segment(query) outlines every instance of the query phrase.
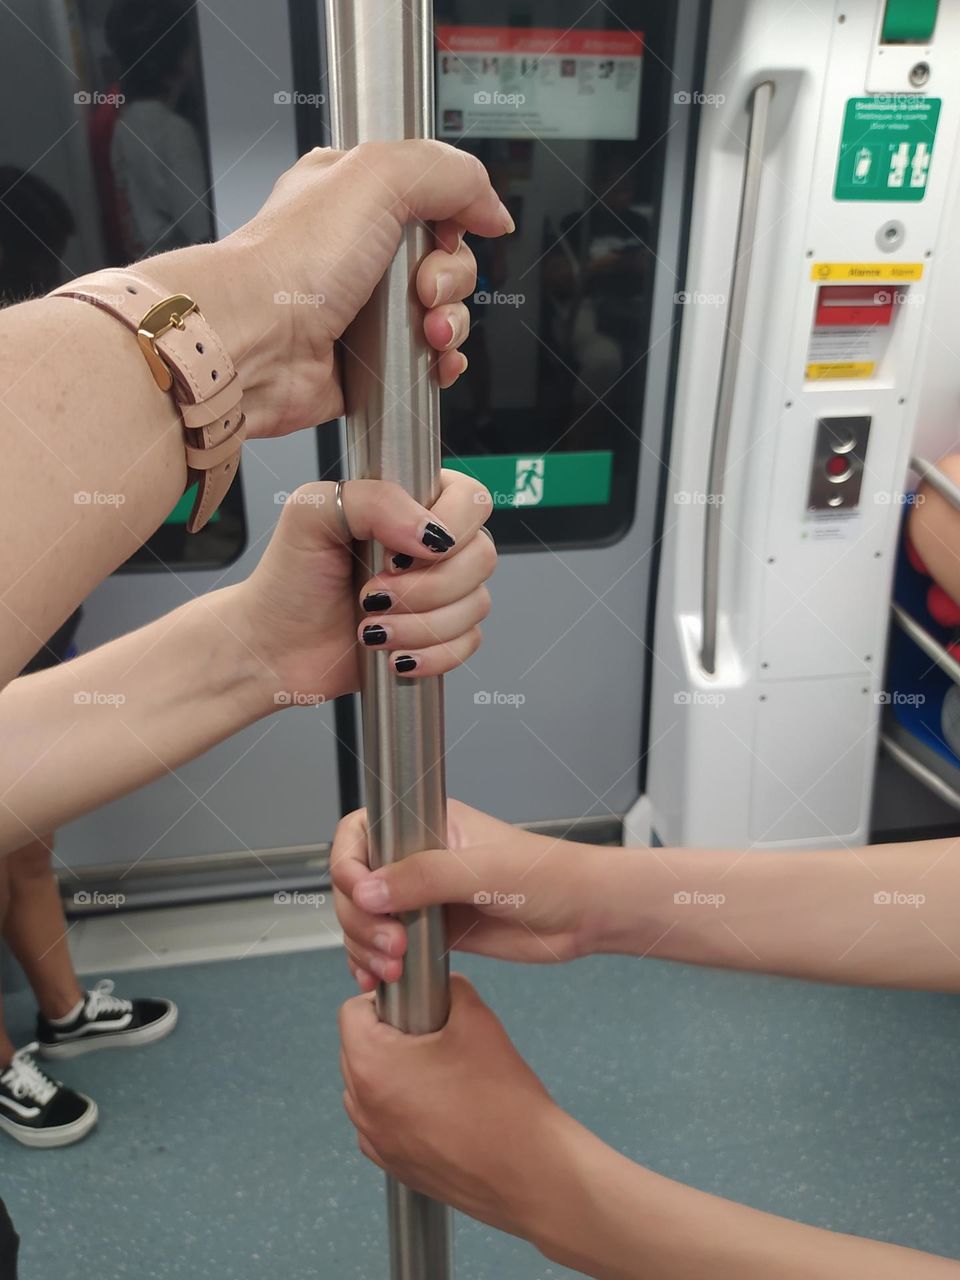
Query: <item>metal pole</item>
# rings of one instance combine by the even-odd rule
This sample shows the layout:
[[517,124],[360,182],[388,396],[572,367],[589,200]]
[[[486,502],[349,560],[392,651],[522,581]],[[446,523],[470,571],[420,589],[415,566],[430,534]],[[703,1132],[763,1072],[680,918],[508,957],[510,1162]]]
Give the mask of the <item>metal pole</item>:
[[[393,480],[427,506],[437,497],[440,465],[439,394],[414,286],[417,267],[431,246],[426,228],[408,225],[391,268],[343,339],[342,353],[350,476]],[[432,0],[325,0],[328,82],[334,145],[345,149],[363,142],[434,136]],[[362,707],[365,779],[372,863],[382,865],[418,851],[447,844],[442,679],[404,681],[395,677],[386,654],[364,651]],[[442,908],[405,915],[409,941],[402,981],[379,990],[379,1016],[403,1031],[420,1034],[441,1028],[449,1012],[449,976]],[[447,1208],[388,1178],[387,1188],[392,1280],[446,1280],[452,1273],[450,1214]],[[364,574],[381,571],[385,549],[370,543],[363,550]]]

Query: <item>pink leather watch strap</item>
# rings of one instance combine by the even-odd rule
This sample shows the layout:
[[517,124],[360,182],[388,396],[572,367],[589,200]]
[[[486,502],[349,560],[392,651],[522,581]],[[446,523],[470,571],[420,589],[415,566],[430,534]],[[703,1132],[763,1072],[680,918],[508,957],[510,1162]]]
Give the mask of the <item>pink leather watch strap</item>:
[[[242,387],[231,357],[203,315],[195,308],[186,312],[151,344],[161,359],[160,376],[164,365],[172,378],[172,389],[183,419],[189,482],[197,481],[197,496],[186,527],[191,533],[202,529],[224,498],[236,474],[247,427],[241,405]],[[76,298],[109,312],[137,334],[147,314],[170,297],[155,284],[129,269],[107,269],[71,282],[49,295]],[[149,361],[152,370],[157,362],[154,355]]]

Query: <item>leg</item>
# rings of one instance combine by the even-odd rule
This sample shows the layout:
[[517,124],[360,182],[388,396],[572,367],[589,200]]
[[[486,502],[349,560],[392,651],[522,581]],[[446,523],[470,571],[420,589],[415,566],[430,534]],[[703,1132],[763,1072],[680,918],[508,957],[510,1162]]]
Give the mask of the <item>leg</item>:
[[17,1274],[17,1258],[20,1240],[18,1235],[10,1218],[5,1204],[0,1199],[0,1273],[9,1280],[16,1280]]
[[[9,906],[9,878],[8,859],[0,855],[0,928],[1,930],[8,914]],[[7,1034],[2,1017],[2,996],[0,996],[0,1069],[8,1067],[15,1053],[15,1049]]]
[[41,1011],[46,1018],[64,1018],[85,996],[76,978],[66,938],[67,928],[57,882],[51,867],[52,838],[38,840],[8,855],[9,908],[2,923],[3,936],[27,975]]

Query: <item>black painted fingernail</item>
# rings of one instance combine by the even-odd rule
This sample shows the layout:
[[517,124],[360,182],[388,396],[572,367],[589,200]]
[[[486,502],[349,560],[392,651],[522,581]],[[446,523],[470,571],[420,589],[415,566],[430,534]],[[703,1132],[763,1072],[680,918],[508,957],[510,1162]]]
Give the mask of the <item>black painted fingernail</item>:
[[394,568],[398,570],[405,570],[410,568],[414,562],[414,557],[405,553],[399,553],[393,556],[392,561]]
[[387,638],[386,630],[382,626],[376,625],[371,625],[363,628],[361,635],[364,645],[369,646],[374,646],[381,645],[386,642]]
[[395,658],[394,663],[395,668],[398,673],[407,673],[416,669],[418,663],[416,658],[408,655],[402,655]]
[[455,544],[455,539],[444,529],[436,523],[428,523],[421,538],[421,542],[431,551],[436,554],[441,554],[450,550]]
[[391,608],[392,604],[392,598],[387,592],[371,592],[363,598],[362,605],[364,611],[368,613],[383,612]]

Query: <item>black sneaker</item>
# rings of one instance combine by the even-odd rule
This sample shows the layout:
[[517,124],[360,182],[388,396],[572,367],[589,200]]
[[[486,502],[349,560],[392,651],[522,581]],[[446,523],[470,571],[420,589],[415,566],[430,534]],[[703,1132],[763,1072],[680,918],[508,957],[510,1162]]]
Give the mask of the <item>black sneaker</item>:
[[168,999],[122,999],[112,995],[114,983],[106,978],[89,991],[82,1007],[70,1023],[51,1023],[42,1014],[38,1015],[38,1038],[40,1055],[47,1059],[71,1058],[97,1049],[115,1047],[137,1047],[155,1042],[167,1036],[177,1026],[178,1008]]
[[0,1069],[0,1127],[22,1144],[32,1147],[49,1148],[67,1145],[84,1137],[97,1124],[98,1110],[95,1102],[87,1096],[75,1092],[47,1076],[34,1060],[33,1054],[39,1047],[34,1042],[16,1053],[8,1067]]

